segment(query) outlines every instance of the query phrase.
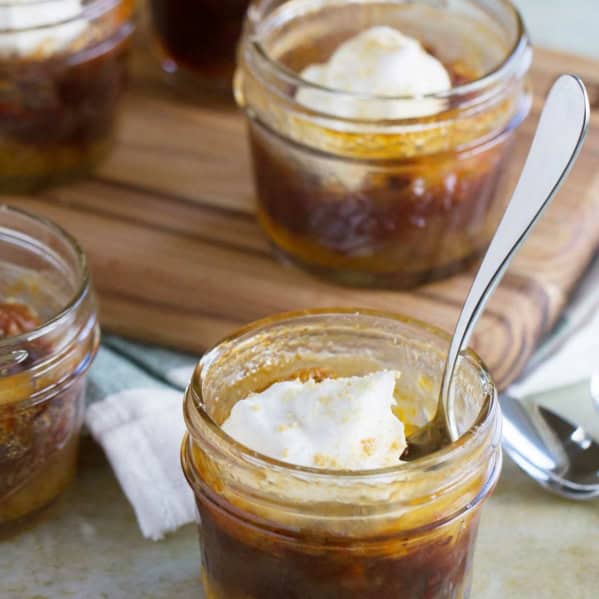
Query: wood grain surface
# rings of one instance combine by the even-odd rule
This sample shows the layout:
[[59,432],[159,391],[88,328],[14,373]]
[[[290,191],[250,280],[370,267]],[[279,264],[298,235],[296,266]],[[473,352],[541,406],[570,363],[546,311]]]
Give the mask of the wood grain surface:
[[[409,292],[355,290],[335,286],[275,261],[254,219],[253,195],[243,120],[233,107],[212,101],[192,102],[177,97],[158,80],[155,68],[137,55],[131,88],[125,99],[115,151],[92,178],[30,197],[5,197],[6,202],[45,215],[62,224],[80,240],[88,254],[101,306],[101,319],[104,329],[137,339],[200,352],[239,325],[275,312],[318,306],[360,306],[390,310],[414,316],[451,330],[473,274],[468,273]],[[561,192],[509,271],[478,326],[472,341],[502,388],[519,373],[540,338],[556,320],[570,292],[599,245],[599,111],[591,118],[591,129],[583,152]],[[543,97],[554,77],[563,71],[580,73],[589,87],[592,105],[599,109],[599,62],[537,49],[532,74],[535,96],[533,112],[521,129],[510,169],[516,178],[530,142]]]

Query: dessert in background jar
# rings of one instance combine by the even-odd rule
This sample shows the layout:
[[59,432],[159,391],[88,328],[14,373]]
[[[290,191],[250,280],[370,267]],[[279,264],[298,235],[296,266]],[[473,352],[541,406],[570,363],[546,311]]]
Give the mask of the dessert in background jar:
[[249,0],[150,0],[153,42],[164,72],[168,78],[184,87],[192,88],[196,86],[204,90],[217,90],[229,92],[235,65],[236,50]]
[[0,205],[0,526],[28,515],[49,503],[62,491],[75,474],[80,430],[83,416],[86,372],[96,352],[99,336],[95,303],[84,256],[75,241],[52,223]]
[[126,82],[128,45],[133,28],[134,0],[14,0],[0,4],[0,192],[28,192],[88,172],[109,150],[113,137],[118,104]]
[[526,75],[530,61],[530,47],[519,15],[507,1],[491,8],[484,1],[468,0],[450,3],[410,2],[355,2],[343,1],[306,3],[290,0],[283,2],[258,2],[248,14],[235,82],[236,99],[247,115],[259,221],[279,254],[312,271],[344,283],[371,286],[409,287],[463,270],[486,247],[503,208],[506,167],[514,132],[530,110],[530,97]]
[[361,310],[320,311],[281,315],[250,325],[209,351],[199,363],[186,394],[184,410],[188,432],[182,444],[182,466],[198,502],[203,593],[212,599],[257,599],[350,597],[354,599],[388,598],[425,599],[468,598],[470,588],[473,553],[481,507],[494,488],[501,467],[500,418],[494,386],[479,359],[469,352],[455,378],[457,420],[461,437],[455,442],[411,462],[401,462],[406,437],[433,417],[449,337],[430,326],[398,316]]

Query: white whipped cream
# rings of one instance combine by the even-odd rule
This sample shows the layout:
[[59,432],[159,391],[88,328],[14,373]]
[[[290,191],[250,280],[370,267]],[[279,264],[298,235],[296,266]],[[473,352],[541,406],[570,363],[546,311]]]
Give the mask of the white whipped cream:
[[344,92],[395,97],[410,96],[410,99],[392,101],[371,99],[363,100],[329,93],[304,87],[299,89],[296,96],[298,102],[311,109],[340,117],[360,119],[393,119],[418,117],[434,114],[444,109],[445,100],[421,97],[427,94],[442,92],[451,89],[451,81],[449,75],[441,62],[426,52],[417,40],[404,35],[396,29],[385,26],[377,26],[364,31],[340,45],[327,63],[310,65],[301,72],[301,78],[328,88]]
[[395,404],[394,391],[399,373],[394,371],[380,371],[364,376],[302,382],[298,380],[275,383],[262,392],[253,394],[235,404],[228,419],[222,424],[222,429],[241,444],[270,457],[300,466],[334,469],[363,470],[397,465],[406,446],[403,423],[391,412]]
[[31,3],[31,0],[12,0],[10,4],[0,4],[0,56],[46,56],[65,48],[71,42],[80,35],[86,25],[82,20],[66,23],[62,23],[81,14],[81,0],[55,0]]

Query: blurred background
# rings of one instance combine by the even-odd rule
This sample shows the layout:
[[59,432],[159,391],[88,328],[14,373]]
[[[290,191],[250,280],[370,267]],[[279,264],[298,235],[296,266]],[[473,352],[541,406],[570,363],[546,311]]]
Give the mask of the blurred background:
[[534,43],[541,46],[569,51],[599,57],[599,0],[513,0],[522,13]]

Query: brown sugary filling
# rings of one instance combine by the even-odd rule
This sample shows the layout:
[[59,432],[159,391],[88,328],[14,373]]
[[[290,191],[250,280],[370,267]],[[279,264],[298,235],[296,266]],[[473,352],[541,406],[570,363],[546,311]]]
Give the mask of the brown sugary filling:
[[3,82],[0,97],[0,177],[5,179],[4,185],[17,190],[35,189],[35,178],[55,179],[84,170],[100,158],[109,146],[118,102],[126,85],[127,67],[128,39],[115,32],[115,22],[91,24],[83,33],[66,48],[47,55],[40,52],[25,56],[11,55],[0,57],[0,78]]
[[150,0],[152,13],[159,44],[164,52],[176,63],[205,77],[225,78],[230,79],[234,71],[236,49],[249,0]]
[[[74,386],[44,402],[30,407],[22,407],[21,403],[27,398],[22,396],[22,389],[29,388],[31,393],[35,392],[37,384],[29,371],[33,364],[51,354],[53,347],[41,341],[24,342],[22,349],[27,352],[26,358],[18,363],[0,364],[0,397],[10,397],[12,391],[16,394],[15,401],[0,402],[0,523],[20,517],[43,505],[57,493],[71,476],[76,452],[76,438],[72,436],[78,425],[77,404],[79,390]],[[35,329],[42,324],[39,317],[33,308],[24,303],[11,300],[2,300],[0,304],[0,339],[16,336]]]
[[25,304],[14,301],[8,300],[6,301],[0,301],[0,339],[19,335],[25,332],[30,331],[39,326],[39,317],[32,308]]
[[[477,257],[488,242],[501,208],[499,183],[508,145],[508,137],[489,138],[490,133],[510,109],[509,101],[488,112],[459,123],[459,103],[469,102],[465,94],[449,100],[441,115],[432,115],[424,119],[434,126],[406,129],[406,133],[366,132],[341,127],[337,130],[306,119],[279,125],[254,121],[249,124],[260,223],[284,254],[317,271],[350,273],[355,272],[394,277],[397,273],[397,283],[409,286],[456,271]],[[323,63],[348,36],[344,34],[308,40],[285,52],[279,59],[286,67],[298,73],[309,64]],[[453,87],[478,79],[482,74],[465,60],[445,61],[437,49],[425,45],[425,50],[442,62],[450,76]],[[441,125],[445,118],[452,122],[446,129]]]

